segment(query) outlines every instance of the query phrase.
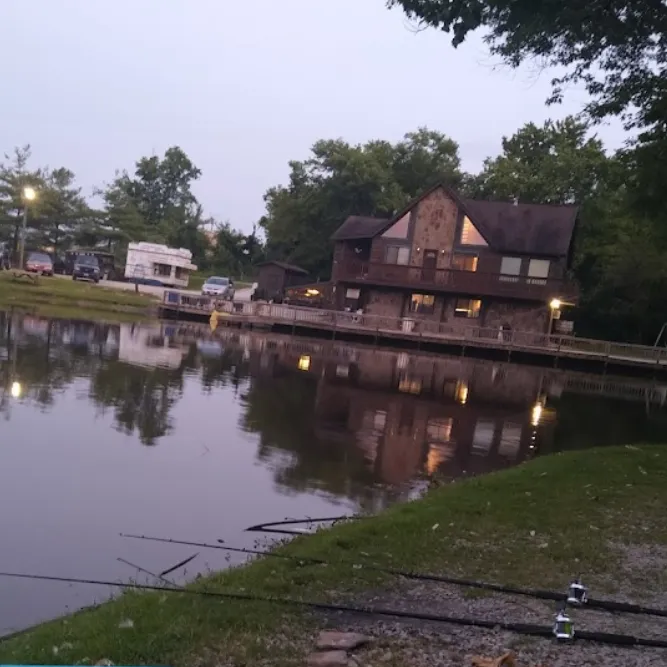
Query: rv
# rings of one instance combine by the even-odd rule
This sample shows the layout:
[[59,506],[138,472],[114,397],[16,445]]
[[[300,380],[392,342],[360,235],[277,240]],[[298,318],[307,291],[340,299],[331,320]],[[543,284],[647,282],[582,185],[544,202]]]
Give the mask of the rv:
[[146,284],[186,288],[188,285],[190,272],[197,270],[197,266],[192,263],[192,254],[189,250],[181,248],[177,249],[163,245],[145,242],[129,243],[125,269],[125,277],[130,281]]

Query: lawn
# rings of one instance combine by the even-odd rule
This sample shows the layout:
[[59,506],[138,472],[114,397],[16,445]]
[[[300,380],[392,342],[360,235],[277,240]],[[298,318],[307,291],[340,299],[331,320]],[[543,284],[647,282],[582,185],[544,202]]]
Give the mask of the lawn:
[[[573,573],[583,572],[599,592],[613,593],[623,563],[623,545],[637,548],[667,544],[667,521],[664,510],[667,499],[667,448],[658,446],[631,446],[555,454],[505,471],[436,488],[421,500],[394,507],[375,518],[354,522],[296,540],[280,549],[287,553],[327,559],[335,564],[324,567],[274,559],[258,560],[248,566],[213,575],[192,585],[198,588],[322,600],[341,599],[393,583],[392,577],[350,565],[369,563],[397,568],[464,575],[502,583],[563,590]],[[288,664],[301,653],[300,639],[313,622],[312,617],[267,603],[249,603],[174,594],[130,592],[96,609],[52,622],[0,644],[0,663],[80,664],[107,658],[118,664],[220,664],[226,660],[249,665],[270,659],[270,664]],[[643,577],[625,574],[624,584],[631,584],[639,595],[649,586]],[[666,585],[663,570],[650,579],[651,588]],[[133,620],[133,629],[118,629],[125,619]],[[76,576],[78,572],[58,570],[55,574]]]
[[0,309],[16,308],[45,315],[60,316],[96,317],[105,314],[114,313],[126,316],[147,316],[155,305],[155,299],[150,296],[127,291],[100,288],[94,284],[51,277],[39,277],[35,285],[24,278],[15,279],[11,271],[0,272]]

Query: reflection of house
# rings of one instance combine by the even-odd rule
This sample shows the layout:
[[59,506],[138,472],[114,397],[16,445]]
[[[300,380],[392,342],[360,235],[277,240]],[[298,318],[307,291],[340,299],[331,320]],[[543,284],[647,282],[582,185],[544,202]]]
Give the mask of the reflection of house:
[[152,327],[127,324],[120,327],[119,349],[118,360],[127,363],[139,366],[154,367],[163,367],[172,369],[179,368],[184,355],[184,348],[172,346],[170,339],[164,336],[161,327]]
[[545,331],[548,319],[548,303],[554,298],[573,297],[573,288],[566,280],[578,211],[575,206],[555,206],[464,200],[448,187],[437,185],[427,191],[391,220],[352,216],[334,233],[335,248],[332,274],[337,308],[363,309],[368,314],[395,318],[412,317],[443,323],[443,333],[473,326],[535,331]]

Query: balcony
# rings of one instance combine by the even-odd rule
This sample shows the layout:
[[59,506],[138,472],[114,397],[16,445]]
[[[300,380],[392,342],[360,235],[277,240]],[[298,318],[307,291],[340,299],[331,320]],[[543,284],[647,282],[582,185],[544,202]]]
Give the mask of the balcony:
[[348,261],[337,264],[334,268],[335,280],[437,292],[443,292],[484,297],[500,297],[544,302],[554,297],[564,298],[569,301],[577,299],[577,288],[572,282],[564,280],[534,278],[522,275],[515,276],[451,269],[437,269],[403,265]]

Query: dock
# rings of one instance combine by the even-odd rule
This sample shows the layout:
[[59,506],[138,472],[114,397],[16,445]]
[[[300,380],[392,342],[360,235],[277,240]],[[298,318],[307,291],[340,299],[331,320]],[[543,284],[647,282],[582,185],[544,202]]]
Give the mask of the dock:
[[494,328],[452,326],[446,322],[439,322],[413,317],[398,318],[253,301],[217,301],[212,297],[187,294],[166,289],[160,309],[161,315],[166,318],[208,320],[214,308],[224,314],[219,319],[219,325],[234,326],[362,342],[428,351],[458,350],[461,354],[476,353],[501,355],[507,359],[525,357],[549,359],[556,365],[565,360],[618,368],[631,368],[664,372],[667,368],[667,347],[656,347],[584,338],[566,335],[521,331],[500,331]]

